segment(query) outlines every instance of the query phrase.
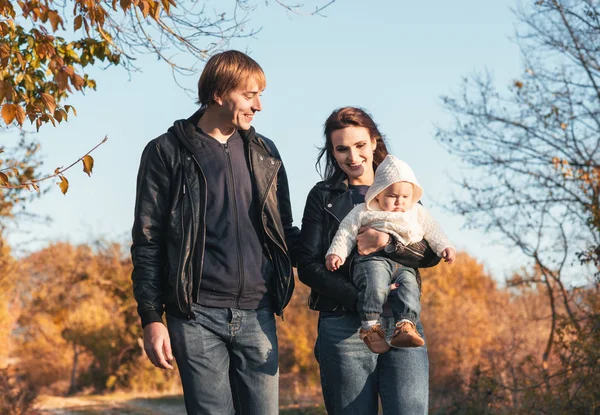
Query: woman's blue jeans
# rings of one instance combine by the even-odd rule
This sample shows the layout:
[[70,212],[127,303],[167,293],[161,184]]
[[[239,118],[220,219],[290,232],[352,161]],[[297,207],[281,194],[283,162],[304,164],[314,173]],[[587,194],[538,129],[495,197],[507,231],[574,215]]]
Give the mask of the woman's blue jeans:
[[[358,332],[361,326],[359,315],[350,313],[340,315],[329,312],[321,312],[319,317],[318,336],[315,347],[315,355],[319,363],[324,402],[329,415],[343,414],[374,415],[378,414],[378,397],[380,397],[384,414],[405,415],[428,414],[429,366],[426,346],[414,348],[393,348],[384,354],[375,354],[370,351],[359,337]],[[388,335],[392,334],[395,324],[394,317],[382,317],[380,322]],[[422,326],[419,320],[416,328],[425,340]]]
[[190,320],[167,316],[168,328],[174,355],[179,369],[183,387],[187,414],[226,415],[235,414],[274,415],[279,413],[278,390],[279,379],[278,362],[278,347],[274,314],[270,309],[246,310],[231,308],[211,308],[193,304],[192,309],[196,318]]

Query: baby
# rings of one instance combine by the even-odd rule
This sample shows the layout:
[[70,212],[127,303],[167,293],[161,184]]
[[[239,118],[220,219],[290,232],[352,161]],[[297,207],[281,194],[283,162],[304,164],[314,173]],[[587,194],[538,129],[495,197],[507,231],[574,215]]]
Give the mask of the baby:
[[[367,192],[364,203],[357,205],[342,221],[326,255],[326,266],[328,270],[335,271],[343,264],[355,245],[359,229],[363,226],[368,226],[380,231],[390,234],[390,245],[396,250],[392,241],[405,246],[425,239],[437,255],[450,264],[454,261],[456,252],[441,228],[424,207],[418,203],[423,193],[410,166],[392,155],[388,155],[376,170],[374,182]],[[353,268],[353,281],[359,291],[357,308],[362,322],[362,326],[359,335],[373,353],[383,353],[389,350],[384,331],[378,322],[389,293],[390,306],[397,324],[390,342],[393,347],[418,347],[424,345],[424,341],[416,330],[416,324],[420,317],[420,289],[416,276],[416,270],[393,261],[380,252],[365,256],[355,256]],[[398,287],[390,293],[390,284],[394,284]]]

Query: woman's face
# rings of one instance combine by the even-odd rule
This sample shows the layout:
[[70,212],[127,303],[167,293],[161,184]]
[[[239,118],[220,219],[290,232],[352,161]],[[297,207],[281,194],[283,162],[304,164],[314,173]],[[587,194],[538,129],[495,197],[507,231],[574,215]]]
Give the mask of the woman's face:
[[331,136],[333,151],[333,155],[338,165],[344,172],[347,176],[349,184],[356,185],[371,185],[374,179],[373,160],[373,155],[376,145],[376,140],[372,139],[367,128],[352,126],[333,131]]

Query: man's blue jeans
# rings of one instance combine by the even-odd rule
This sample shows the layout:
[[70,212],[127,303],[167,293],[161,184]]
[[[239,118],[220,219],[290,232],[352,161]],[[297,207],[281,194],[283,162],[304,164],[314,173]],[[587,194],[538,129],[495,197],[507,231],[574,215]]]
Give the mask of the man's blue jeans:
[[[383,310],[383,304],[388,300],[396,321],[407,319],[415,323],[420,319],[421,306],[420,301],[420,291],[416,276],[416,271],[412,268],[404,266],[376,253],[366,256],[355,256],[352,271],[353,281],[359,291],[357,308],[362,321],[378,320]],[[390,286],[393,282],[399,285],[395,290],[390,291]]]
[[[391,415],[409,415],[428,414],[429,365],[426,346],[414,348],[393,348],[384,354],[375,354],[370,351],[359,337],[358,332],[361,326],[359,315],[350,313],[340,315],[329,312],[320,312],[318,336],[315,348],[315,355],[319,363],[324,401],[329,415],[347,414],[374,415],[378,413],[378,396],[381,398],[383,413]],[[395,321],[393,317],[381,317],[381,324],[390,336],[393,331]],[[421,323],[417,321],[417,329],[421,335],[425,339]]]
[[243,310],[232,308],[210,308],[194,304],[192,308],[196,318],[190,320],[167,316],[168,329],[173,350],[178,366],[183,386],[186,409],[188,414],[205,414],[209,415],[232,414],[242,414],[269,415],[278,413],[278,385],[279,381],[278,360],[278,348],[275,319],[272,311],[266,307],[256,310]]

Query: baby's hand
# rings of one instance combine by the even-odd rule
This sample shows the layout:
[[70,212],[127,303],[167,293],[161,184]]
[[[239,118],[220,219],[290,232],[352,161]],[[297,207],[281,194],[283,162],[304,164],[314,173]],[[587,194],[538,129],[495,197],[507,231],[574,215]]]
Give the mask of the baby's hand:
[[450,264],[454,261],[456,257],[456,253],[455,249],[451,247],[448,247],[443,250],[441,254],[444,261]]
[[326,268],[330,271],[334,271],[338,270],[344,263],[346,261],[337,255],[333,254],[326,256]]

